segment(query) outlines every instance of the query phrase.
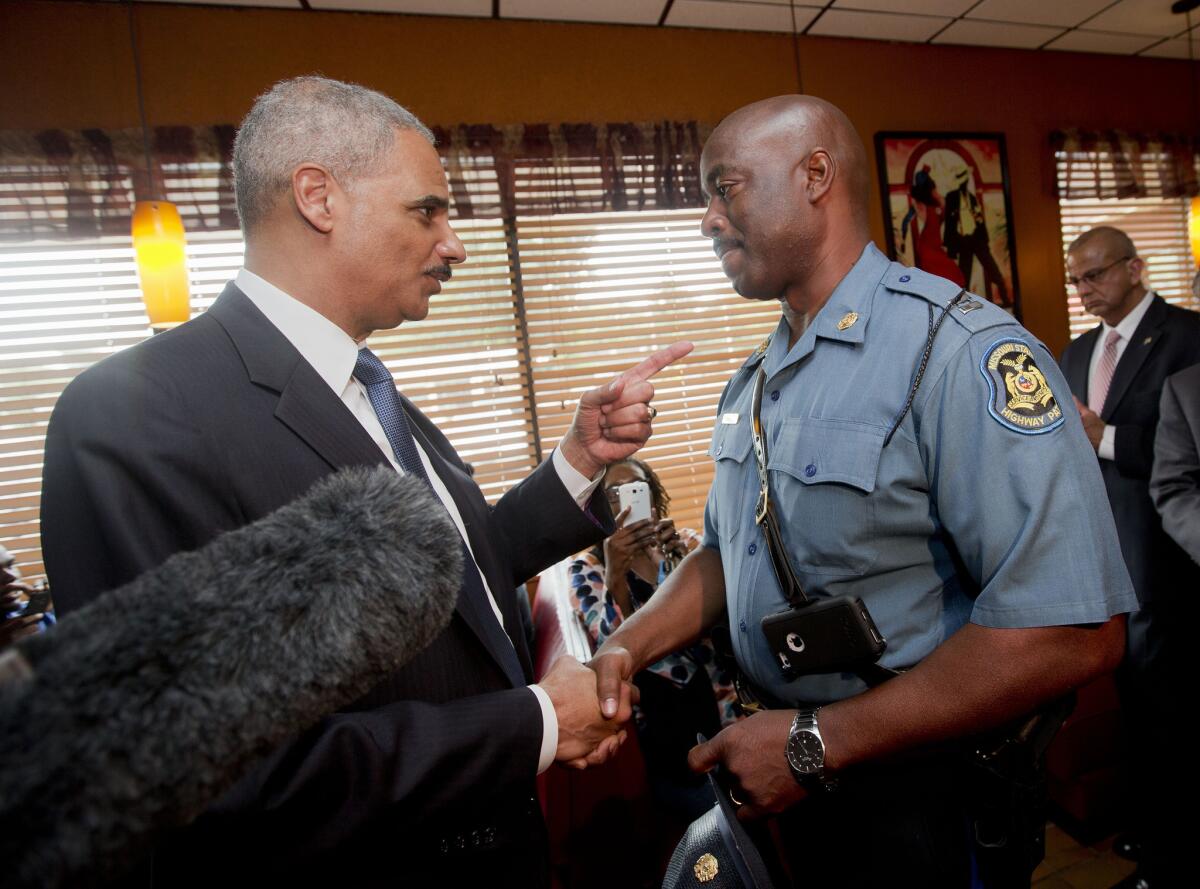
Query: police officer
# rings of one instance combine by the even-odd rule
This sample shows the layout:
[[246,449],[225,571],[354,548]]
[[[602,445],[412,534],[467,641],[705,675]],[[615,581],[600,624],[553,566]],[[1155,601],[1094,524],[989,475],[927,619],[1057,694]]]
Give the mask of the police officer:
[[[1091,451],[1061,375],[1044,347],[1002,310],[940,278],[890,262],[871,244],[867,219],[868,167],[864,147],[846,116],[827,101],[787,95],[752,104],[725,118],[703,149],[702,173],[710,202],[701,226],[742,298],[781,300],[779,327],[733,376],[721,398],[710,451],[717,468],[706,508],[704,545],[687,558],[643,609],[612,635],[594,659],[603,709],[616,707],[620,680],[699,635],[726,612],[738,665],[761,698],[774,704],[692,750],[689,763],[699,771],[722,765],[745,818],[787,811],[780,822],[795,881],[813,885],[969,885],[973,861],[954,741],[1009,722],[1116,666],[1123,651],[1124,614],[1136,605]],[[752,395],[758,371],[764,374],[760,407],[770,490],[791,564],[807,596],[859,595],[888,643],[881,663],[901,674],[872,688],[852,673],[786,678],[759,622],[789,608],[754,516],[760,481],[752,446]]]

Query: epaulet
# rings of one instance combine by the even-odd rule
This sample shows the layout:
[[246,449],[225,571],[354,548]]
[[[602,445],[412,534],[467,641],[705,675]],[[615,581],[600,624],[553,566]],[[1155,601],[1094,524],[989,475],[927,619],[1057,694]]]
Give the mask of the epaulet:
[[[921,270],[892,263],[881,283],[890,290],[920,298],[930,303],[937,309],[943,309],[962,292],[958,285],[946,279]],[[1018,324],[1013,316],[981,297],[970,293],[965,293],[949,312],[949,316],[970,333],[1008,324]]]

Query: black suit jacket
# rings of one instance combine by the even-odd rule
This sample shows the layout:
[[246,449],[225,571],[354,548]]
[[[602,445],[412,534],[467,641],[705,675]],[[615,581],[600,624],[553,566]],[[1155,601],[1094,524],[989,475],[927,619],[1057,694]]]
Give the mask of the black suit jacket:
[[[1200,314],[1172,306],[1156,294],[1117,364],[1100,417],[1115,428],[1115,460],[1099,460],[1124,558],[1142,607],[1129,621],[1129,660],[1136,667],[1148,667],[1161,651],[1163,638],[1173,618],[1179,596],[1200,584],[1200,573],[1178,546],[1165,534],[1149,493],[1160,398],[1166,377],[1200,361]],[[1082,402],[1087,403],[1089,363],[1102,326],[1096,326],[1066,347],[1060,363],[1073,394]]]
[[1200,363],[1168,378],[1164,386],[1160,406],[1160,420],[1155,441],[1155,458],[1151,482],[1151,494],[1163,521],[1164,529],[1196,562],[1200,564]]
[[[492,857],[519,851],[515,884],[535,884],[542,878],[541,820],[532,796],[543,725],[536,698],[505,675],[481,625],[491,607],[461,595],[450,627],[424,651],[355,706],[328,718],[274,755],[209,812],[158,851],[154,865],[157,885],[276,884],[372,885],[420,878],[422,866],[452,885]],[[47,436],[42,516],[44,556],[57,605],[66,613],[168,558],[276,510],[340,467],[385,464],[386,458],[339,398],[249,299],[231,284],[206,314],[95,365],[68,385],[53,413]],[[500,605],[527,675],[531,661],[520,631],[513,587],[543,568],[603,537],[603,530],[577,507],[548,461],[490,508],[447,439],[407,401],[413,431],[459,508],[477,561]],[[494,843],[472,858],[439,857],[442,841],[503,825]],[[604,497],[597,495],[590,508],[605,524],[611,517]],[[312,542],[335,549],[334,540]]]

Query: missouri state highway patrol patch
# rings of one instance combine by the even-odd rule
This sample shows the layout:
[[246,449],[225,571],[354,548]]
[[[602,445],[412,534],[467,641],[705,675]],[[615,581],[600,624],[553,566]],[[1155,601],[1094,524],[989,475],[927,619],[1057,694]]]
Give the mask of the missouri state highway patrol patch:
[[1064,423],[1064,415],[1045,377],[1037,366],[1031,348],[1023,341],[1006,339],[996,342],[986,353],[979,367],[990,387],[989,413],[1002,425],[1022,434],[1037,434],[1049,431]]

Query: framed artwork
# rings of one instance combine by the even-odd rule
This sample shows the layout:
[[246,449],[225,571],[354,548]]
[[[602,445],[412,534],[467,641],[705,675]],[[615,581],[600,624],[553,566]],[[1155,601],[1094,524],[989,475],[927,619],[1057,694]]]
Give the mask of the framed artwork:
[[1021,318],[1005,142],[1001,133],[878,132],[875,139],[888,252],[892,259],[946,278],[973,293],[983,296]]

